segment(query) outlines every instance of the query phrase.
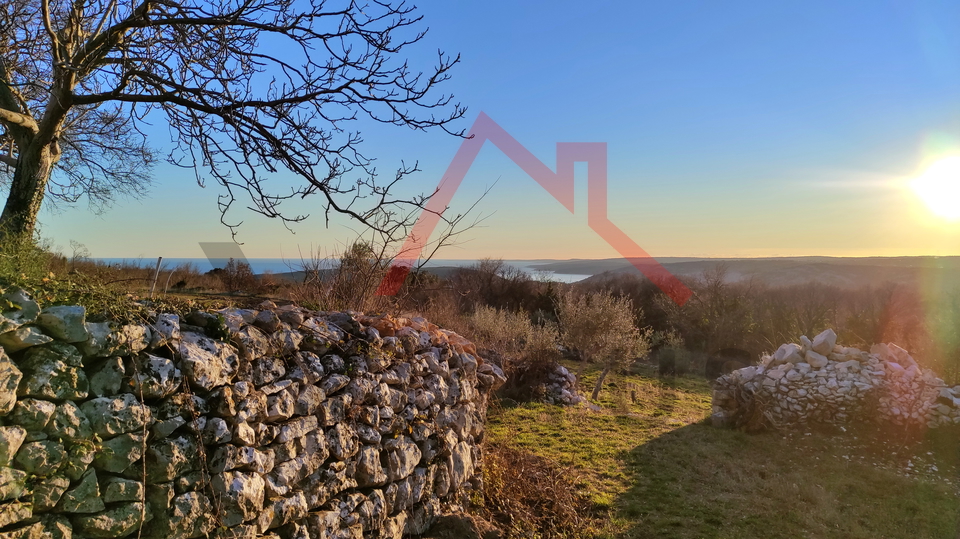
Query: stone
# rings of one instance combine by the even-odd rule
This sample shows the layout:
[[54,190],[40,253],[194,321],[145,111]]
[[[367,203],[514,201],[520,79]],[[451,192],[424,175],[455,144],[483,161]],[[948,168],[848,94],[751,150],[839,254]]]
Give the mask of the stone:
[[73,535],[72,525],[68,519],[61,515],[43,515],[40,519],[41,530],[39,533],[40,539],[72,539]]
[[136,531],[139,527],[152,518],[151,510],[140,502],[133,502],[116,505],[93,515],[75,517],[73,521],[76,531],[86,537],[109,539],[126,536]]
[[0,427],[0,467],[8,467],[27,436],[27,430],[20,426],[7,426],[5,427]]
[[254,360],[252,364],[252,380],[257,387],[273,383],[281,379],[286,373],[285,366],[283,360],[277,357],[261,357]]
[[454,490],[458,489],[473,476],[474,465],[470,446],[467,442],[463,441],[457,444],[452,450],[450,458],[451,485]]
[[95,470],[89,470],[81,479],[78,485],[67,491],[61,498],[57,508],[58,512],[75,513],[95,513],[104,510],[105,506],[103,501],[100,496],[99,487]]
[[274,312],[270,310],[263,310],[258,314],[253,323],[257,327],[269,334],[276,332],[281,327],[281,321],[278,315]]
[[116,397],[100,397],[89,400],[83,403],[80,408],[90,421],[94,433],[103,438],[110,438],[122,434],[132,432],[141,432],[153,423],[152,411],[148,406],[141,404],[136,396],[130,393],[126,393]]
[[326,445],[332,457],[338,460],[344,460],[351,457],[357,453],[359,449],[359,439],[355,431],[348,426],[342,423],[337,423],[330,429],[326,431]]
[[183,372],[190,380],[194,384],[206,391],[210,391],[218,387],[229,384],[236,374],[238,366],[238,357],[235,349],[228,344],[220,343],[200,334],[191,332],[182,332],[181,337],[181,344],[179,350],[181,355]]
[[[78,362],[79,354],[73,346],[73,353],[59,354],[57,350],[63,351],[62,347],[54,347],[55,342],[41,347],[35,347],[28,350],[29,359],[23,366],[23,377],[17,389],[17,397],[38,397],[55,400],[81,400],[86,398],[88,394],[88,380],[83,370],[68,363]],[[0,373],[0,381],[2,381],[2,373]]]
[[183,473],[199,469],[201,465],[196,441],[194,436],[183,435],[176,438],[163,440],[152,443],[148,448],[145,456],[146,466],[146,482],[150,484],[171,481]]
[[98,397],[103,397],[115,395],[119,393],[122,386],[123,379],[125,375],[125,368],[122,359],[117,356],[113,356],[106,359],[87,370],[89,381],[89,389],[92,394]]
[[387,468],[388,478],[390,482],[402,480],[410,475],[421,460],[422,454],[418,446],[405,436],[398,438],[396,444],[392,444],[387,459],[388,464]]
[[172,394],[180,387],[183,377],[181,372],[170,359],[156,356],[146,353],[142,353],[136,358],[137,366],[133,371],[131,379],[133,393],[142,392],[143,397],[148,399],[155,398],[163,398]]
[[10,501],[12,502],[0,503],[0,528],[4,528],[31,518],[33,514],[32,504],[18,501]]
[[180,320],[178,315],[167,313],[158,314],[156,319],[151,326],[151,339],[149,347],[152,350],[164,346],[169,346],[177,349],[181,337],[180,330]]
[[82,354],[87,358],[97,358],[106,357],[116,352],[118,347],[113,337],[113,325],[108,322],[93,323],[87,322],[85,326],[88,336],[86,340],[77,345]]
[[263,509],[265,486],[263,479],[257,474],[232,471],[228,471],[214,476],[212,480],[212,485],[220,500],[222,513],[221,521],[224,526],[230,527],[254,520]]
[[34,487],[32,499],[34,506],[34,512],[45,512],[54,508],[57,504],[62,496],[70,486],[70,480],[66,477],[62,475],[56,475],[45,478]]
[[67,450],[68,456],[67,460],[59,471],[71,480],[77,480],[85,473],[95,458],[96,452],[96,448],[92,442],[88,440],[83,440],[76,443],[70,444]]
[[207,445],[214,445],[228,443],[232,441],[232,434],[228,423],[223,418],[214,417],[209,419],[203,429],[202,436],[203,443]]
[[69,343],[76,343],[86,341],[89,335],[85,326],[85,308],[81,306],[67,305],[45,307],[40,313],[36,322],[44,329],[46,333],[58,340]]
[[811,350],[821,355],[825,356],[833,352],[837,339],[837,334],[831,329],[826,329],[815,337],[812,342]]
[[165,538],[193,538],[208,535],[216,525],[214,508],[207,496],[199,492],[187,492],[172,499],[170,511],[166,518],[161,521],[156,520],[150,525],[158,527],[158,535]]
[[0,348],[0,416],[9,412],[15,407],[17,399],[18,387],[22,379],[23,375],[16,365],[11,361],[2,348]]
[[0,334],[17,328],[22,325],[35,322],[40,311],[39,304],[33,299],[29,293],[21,289],[15,289],[3,293],[0,297],[4,301],[0,301],[0,306],[5,309],[0,314]]
[[137,324],[128,324],[120,327],[111,337],[115,342],[117,346],[117,354],[123,356],[134,355],[147,349],[152,341],[152,333],[148,325]]
[[129,501],[144,501],[145,491],[143,483],[134,480],[115,477],[107,477],[101,481],[102,500],[106,503]]
[[56,472],[63,463],[67,455],[63,445],[58,442],[49,440],[42,440],[23,444],[17,454],[14,460],[18,468],[31,474],[39,476],[47,476]]
[[[274,347],[267,336],[259,329],[253,326],[248,325],[241,328],[234,334],[233,341],[237,343],[240,355],[247,361],[255,361],[270,356],[274,350]],[[257,380],[257,375],[254,367],[254,384]]]
[[267,397],[266,421],[271,422],[283,421],[289,418],[294,414],[296,401],[293,395],[287,391],[280,391]]
[[70,441],[81,440],[87,440],[91,438],[93,433],[90,421],[88,419],[78,406],[72,402],[67,401],[55,407],[56,409],[49,423],[46,427],[46,431],[51,438]]
[[0,501],[19,498],[26,492],[26,483],[28,475],[26,472],[17,469],[4,467],[0,467]]
[[140,434],[129,433],[119,435],[113,438],[103,441],[100,449],[97,453],[92,464],[95,468],[112,473],[122,473],[134,462],[140,459],[144,451],[143,436]]
[[812,368],[816,369],[820,369],[827,366],[829,361],[825,356],[815,351],[811,350],[805,354],[805,362],[809,364]]
[[30,347],[46,344],[52,342],[52,338],[44,334],[39,328],[32,326],[21,326],[19,328],[0,334],[0,347],[2,347],[9,353],[14,353]]
[[309,416],[314,414],[322,403],[326,398],[326,394],[320,387],[313,385],[306,385],[300,392],[295,404],[294,412],[297,415]]
[[381,465],[380,450],[374,446],[364,446],[359,453],[355,477],[359,487],[363,488],[382,485],[386,483],[388,478]]
[[327,395],[331,395],[347,386],[351,381],[350,377],[338,374],[331,374],[324,379],[320,386]]
[[281,425],[275,441],[279,443],[283,443],[303,437],[308,433],[314,431],[319,428],[319,422],[315,416],[308,416],[295,419]]

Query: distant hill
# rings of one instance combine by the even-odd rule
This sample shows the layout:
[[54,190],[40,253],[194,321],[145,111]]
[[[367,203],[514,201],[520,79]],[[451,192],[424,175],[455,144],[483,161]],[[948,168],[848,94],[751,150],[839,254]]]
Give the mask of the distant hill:
[[[667,270],[680,277],[693,277],[724,263],[727,268],[727,279],[733,282],[753,279],[772,286],[785,286],[816,282],[846,288],[855,288],[870,285],[876,286],[886,283],[933,285],[941,289],[951,289],[960,287],[960,257],[795,257],[739,259],[668,258],[657,259]],[[641,274],[628,260],[616,259],[560,261],[532,266],[537,269],[559,273],[590,274],[597,278],[602,274]]]

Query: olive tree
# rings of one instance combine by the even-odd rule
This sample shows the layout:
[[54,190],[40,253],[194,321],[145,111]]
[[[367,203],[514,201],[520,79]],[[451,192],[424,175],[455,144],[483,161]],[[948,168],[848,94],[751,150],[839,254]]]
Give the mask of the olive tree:
[[640,331],[634,323],[634,308],[629,298],[614,295],[607,290],[583,294],[569,291],[560,298],[558,311],[561,327],[561,338],[564,344],[579,351],[582,361],[578,379],[582,376],[584,363],[591,362],[600,363],[603,367],[591,395],[592,400],[597,398],[607,375],[613,370],[630,365],[636,358],[644,356],[649,352],[651,337],[650,330]]
[[[212,179],[224,189],[218,202],[222,222],[234,230],[225,213],[240,197],[252,211],[291,223],[307,216],[281,213],[282,201],[319,194],[326,214],[341,213],[371,227],[378,209],[405,207],[388,215],[407,215],[424,204],[425,196],[394,199],[389,188],[417,167],[405,165],[387,180],[379,180],[371,158],[361,151],[361,136],[349,126],[363,118],[419,130],[437,127],[454,135],[447,124],[461,117],[466,110],[436,90],[460,58],[439,53],[429,70],[414,69],[405,58],[410,46],[424,38],[421,17],[405,3],[304,0],[5,0],[0,8],[0,154],[0,184],[10,190],[0,218],[0,234],[32,234],[45,194],[71,203],[86,196],[94,205],[108,203],[119,193],[143,195],[159,153],[146,140],[146,122],[168,127],[173,146],[166,159],[194,172],[199,183]],[[273,186],[274,176],[292,177],[297,180],[285,190]]]

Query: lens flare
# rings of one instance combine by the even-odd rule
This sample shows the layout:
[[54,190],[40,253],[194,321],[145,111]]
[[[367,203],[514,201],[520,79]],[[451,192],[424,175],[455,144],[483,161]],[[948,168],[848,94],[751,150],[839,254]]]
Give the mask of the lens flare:
[[952,156],[935,162],[920,176],[911,182],[911,187],[920,199],[924,201],[932,213],[949,220],[960,220],[960,156]]

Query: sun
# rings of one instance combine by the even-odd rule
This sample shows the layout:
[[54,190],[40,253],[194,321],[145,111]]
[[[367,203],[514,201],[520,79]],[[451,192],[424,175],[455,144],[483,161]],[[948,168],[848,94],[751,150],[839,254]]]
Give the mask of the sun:
[[952,156],[940,160],[930,165],[924,173],[911,182],[911,187],[920,199],[924,201],[933,213],[948,220],[960,220],[960,156]]

